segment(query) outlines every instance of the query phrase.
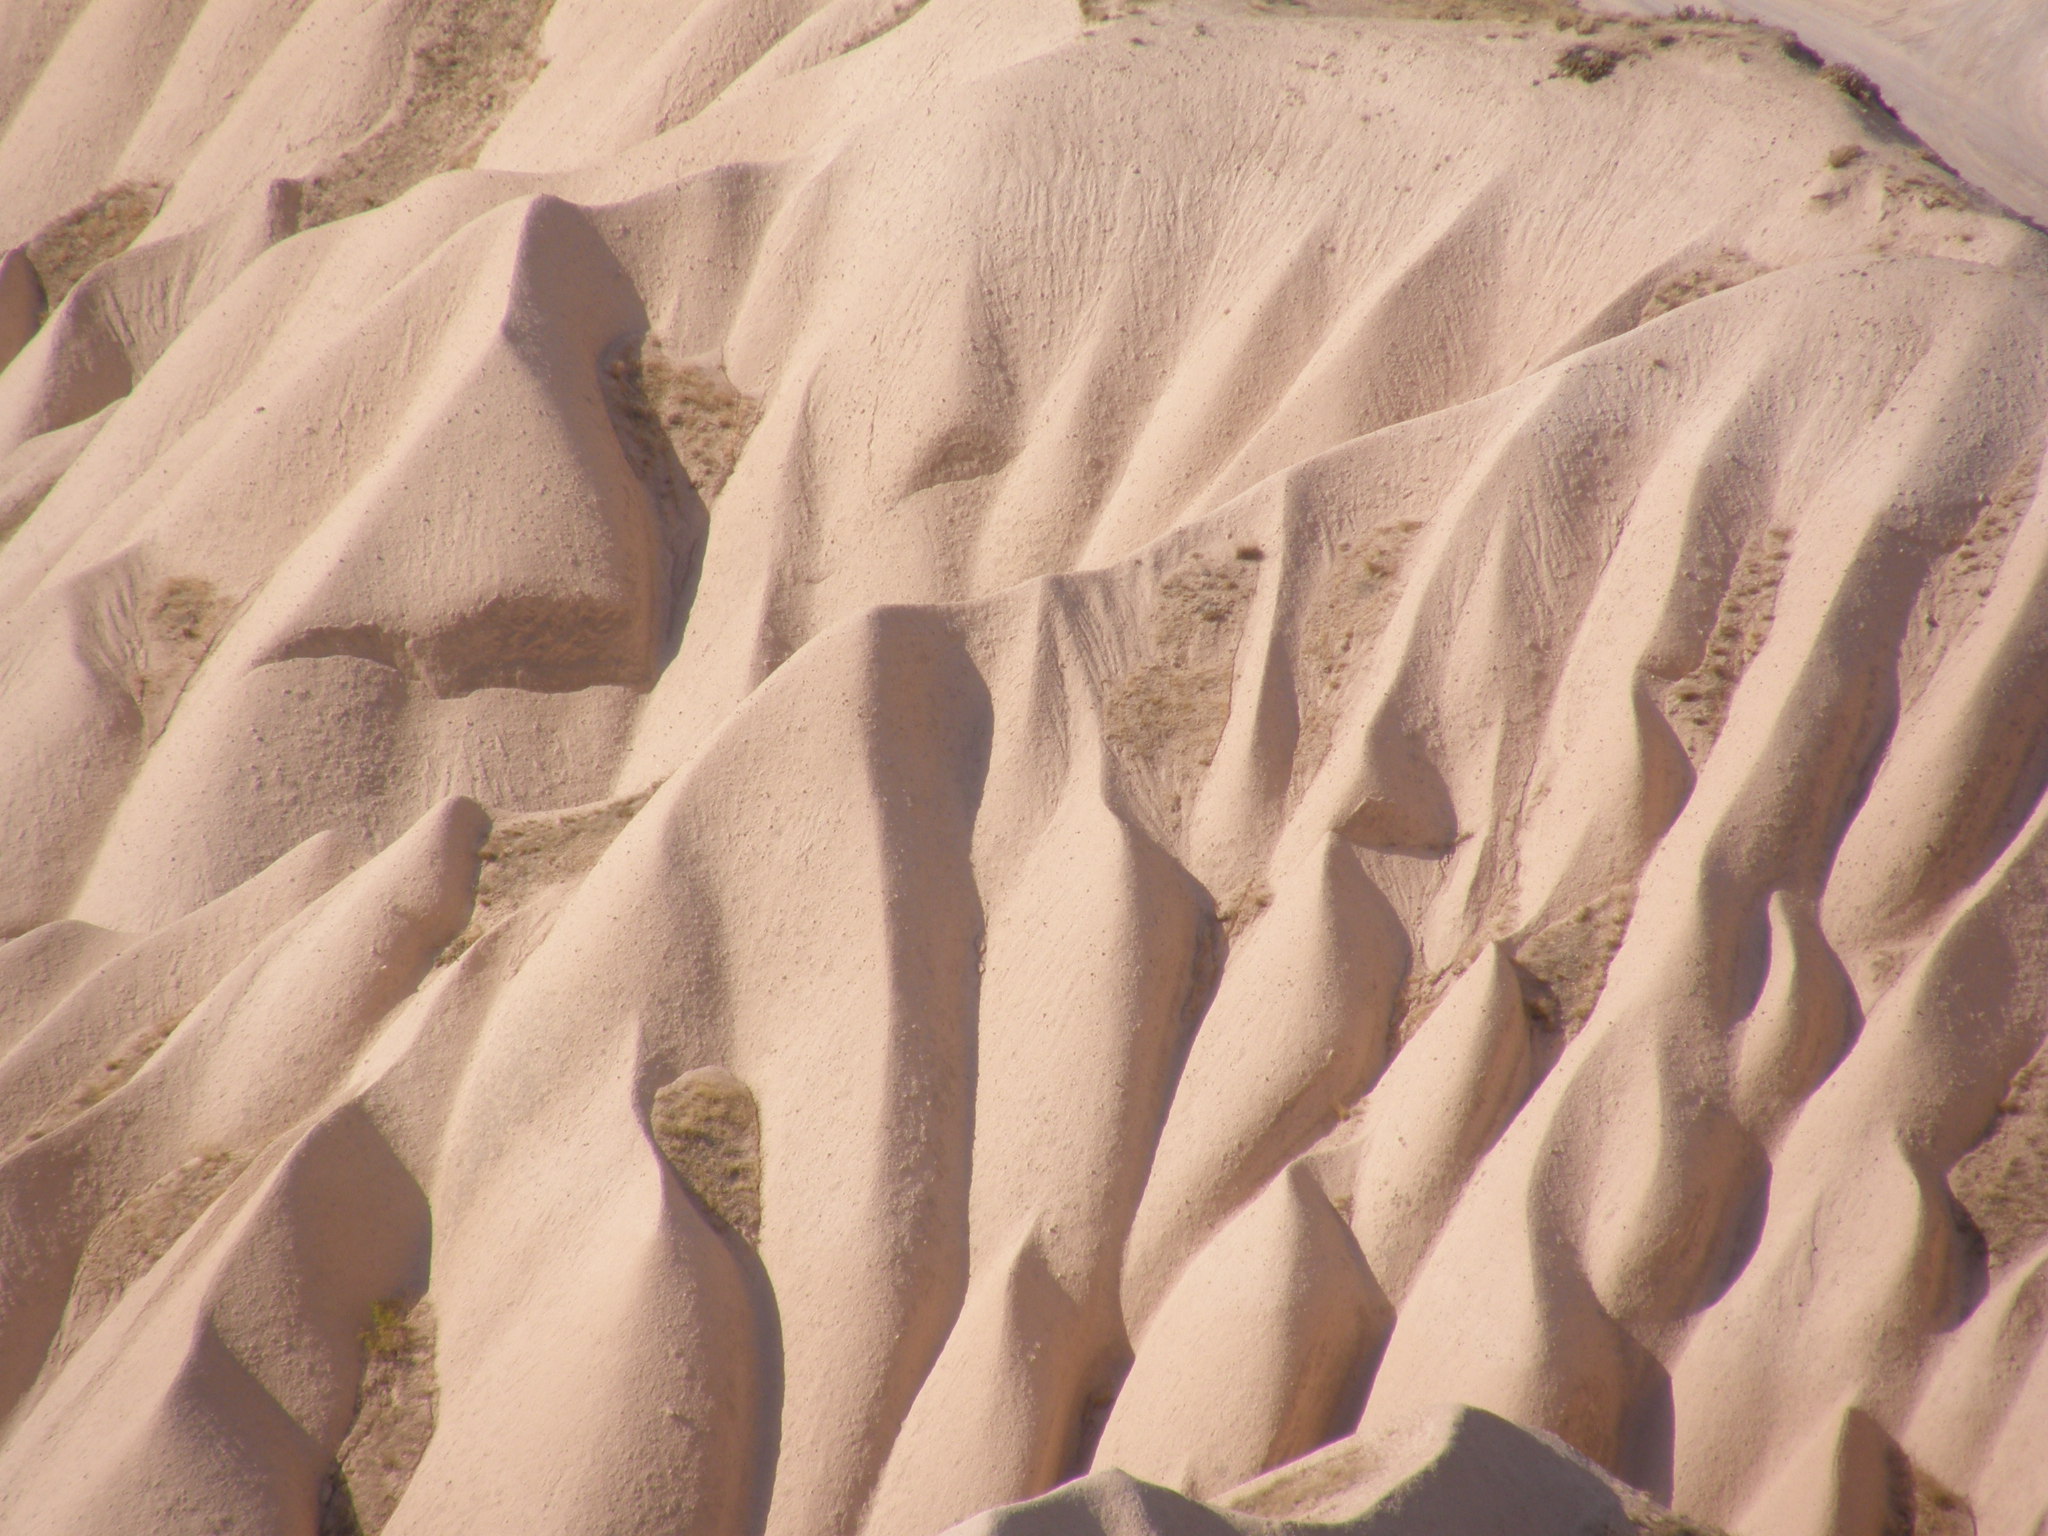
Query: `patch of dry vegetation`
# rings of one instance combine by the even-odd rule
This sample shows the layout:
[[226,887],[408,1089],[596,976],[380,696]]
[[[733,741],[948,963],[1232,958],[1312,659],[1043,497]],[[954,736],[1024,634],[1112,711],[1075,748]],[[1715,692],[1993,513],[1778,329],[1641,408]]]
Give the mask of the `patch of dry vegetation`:
[[68,1092],[16,1139],[15,1148],[51,1135],[128,1083],[171,1035],[184,1016],[175,1015],[135,1030],[89,1071]]
[[1560,1029],[1569,1040],[1590,1017],[1602,992],[1611,963],[1624,939],[1632,916],[1635,891],[1631,885],[1613,889],[1528,935],[1513,946],[1514,960],[1541,985],[1531,990],[1535,1008],[1545,1026]]
[[1345,686],[1388,622],[1400,595],[1402,575],[1413,541],[1424,525],[1419,520],[1405,519],[1375,525],[1351,540],[1340,541],[1329,571],[1305,612],[1298,650],[1300,660],[1296,680],[1300,725],[1296,755],[1296,790],[1322,761],[1327,752],[1337,706]]
[[1624,1508],[1633,1529],[1640,1536],[1729,1536],[1722,1528],[1667,1509],[1642,1495],[1624,1499]]
[[153,219],[167,190],[155,183],[123,182],[106,189],[44,227],[26,245],[26,255],[41,284],[46,309],[54,309],[89,271],[127,249]]
[[1977,1522],[1967,1501],[1918,1465],[1895,1444],[1886,1447],[1887,1512],[1882,1536],[1975,1536]]
[[1412,965],[1396,1000],[1392,1033],[1395,1049],[1403,1048],[1417,1034],[1451,986],[1479,951],[1475,948],[1448,965],[1427,969],[1418,964]]
[[1344,4],[1327,7],[1351,14],[1367,14],[1405,20],[1489,23],[1525,27],[1549,26],[1561,31],[1575,31],[1589,36],[1608,23],[1606,18],[1591,14],[1568,0],[1347,0]]
[[1708,260],[1675,275],[1658,284],[1644,301],[1637,323],[1644,323],[1710,295],[1735,288],[1771,270],[1739,250],[1724,248]]
[[1254,876],[1216,907],[1216,916],[1226,936],[1233,941],[1252,926],[1272,904],[1273,896],[1270,886],[1263,876]]
[[755,1097],[741,1080],[722,1068],[706,1067],[684,1073],[655,1093],[650,1112],[650,1129],[661,1154],[716,1219],[751,1244],[758,1243],[762,1211],[760,1123]]
[[1597,44],[1583,42],[1568,46],[1559,53],[1554,62],[1553,77],[1570,77],[1589,84],[1598,82],[1613,74],[1626,56],[1623,52]]
[[310,228],[381,206],[433,174],[472,165],[488,137],[543,65],[537,39],[553,0],[431,0],[414,31],[393,104],[371,133],[301,184],[299,227]]
[[1776,593],[1790,555],[1790,530],[1768,526],[1747,539],[1722,599],[1700,663],[1692,671],[1663,688],[1663,709],[1695,764],[1703,763],[1723,728],[1733,691],[1766,641],[1774,620]]
[[1992,1272],[2001,1272],[2032,1251],[2048,1233],[2048,1048],[2043,1049],[2018,1073],[1997,1106],[1991,1126],[1981,1140],[1956,1163],[1949,1176],[1950,1189],[1983,1236]]
[[1228,719],[1235,658],[1262,555],[1247,545],[1232,556],[1192,553],[1162,582],[1151,611],[1145,661],[1112,682],[1103,699],[1104,734],[1113,751],[1127,766],[1156,775],[1167,791],[1169,819],[1177,822],[1184,793],[1210,764]]
[[69,1357],[120,1299],[129,1286],[146,1274],[229,1186],[247,1163],[246,1155],[224,1150],[210,1150],[192,1157],[127,1200],[95,1229],[83,1252],[51,1357],[53,1364]]
[[319,1536],[375,1536],[389,1522],[434,1433],[438,1393],[434,1364],[436,1332],[431,1304],[423,1298],[411,1303],[395,1300],[375,1304],[370,1328],[361,1336],[365,1359],[356,1415],[320,1491]]
[[643,481],[658,485],[670,452],[707,507],[718,497],[760,417],[759,403],[737,391],[720,373],[670,361],[651,337],[637,348],[612,359],[606,368],[607,398],[630,463]]
[[1876,84],[1865,74],[1851,65],[1836,63],[1824,65],[1819,71],[1820,77],[1859,105],[1869,109],[1889,113],[1889,108]]
[[2022,456],[1983,504],[1965,535],[1936,562],[1916,599],[1902,642],[1899,668],[1902,708],[1915,702],[1942,656],[1969,628],[1991,592],[2008,547],[2037,488],[2042,462],[2042,446],[2037,443],[2031,453]]
[[1903,163],[1888,165],[1885,172],[1884,189],[1887,198],[1896,202],[1914,202],[1927,212],[1980,212],[1989,206],[1976,197],[1932,151],[1921,148],[1912,152]]
[[631,796],[573,808],[505,818],[496,822],[481,851],[478,886],[469,925],[443,951],[436,964],[452,963],[488,930],[541,890],[575,879],[587,872],[654,792],[651,788]]
[[182,577],[164,580],[150,593],[142,619],[145,663],[133,681],[134,695],[143,719],[144,743],[153,742],[160,734],[185,687],[216,639],[230,607],[204,578]]

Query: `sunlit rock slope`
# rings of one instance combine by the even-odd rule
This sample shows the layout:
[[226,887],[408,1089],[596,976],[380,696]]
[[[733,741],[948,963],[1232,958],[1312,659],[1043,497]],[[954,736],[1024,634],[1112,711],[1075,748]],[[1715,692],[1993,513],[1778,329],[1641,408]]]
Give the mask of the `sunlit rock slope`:
[[1734,1531],[1739,1536],[2033,1536],[2048,1510],[2048,274],[2048,238],[1946,168],[1852,72],[1779,32],[1713,18],[1601,20],[1540,0],[1100,4],[1058,0],[13,0],[0,8],[0,1531],[30,1533],[1207,1536]]

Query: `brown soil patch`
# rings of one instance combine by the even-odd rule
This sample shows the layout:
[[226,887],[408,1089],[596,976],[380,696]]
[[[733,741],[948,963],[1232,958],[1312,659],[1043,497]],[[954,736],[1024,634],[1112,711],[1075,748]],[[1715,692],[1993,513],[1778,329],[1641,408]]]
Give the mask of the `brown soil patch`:
[[1295,777],[1297,790],[1326,756],[1338,704],[1344,689],[1390,619],[1401,592],[1404,569],[1411,546],[1424,524],[1412,519],[1381,524],[1338,544],[1336,558],[1306,612],[1300,642],[1296,683],[1300,720]]
[[1755,532],[1743,547],[1698,666],[1660,691],[1666,715],[1695,765],[1703,763],[1724,726],[1732,692],[1767,639],[1774,620],[1776,593],[1790,555],[1790,531],[1772,526]]
[[1633,886],[1617,887],[1530,934],[1513,947],[1514,960],[1541,985],[1531,990],[1535,1008],[1546,1026],[1557,1028],[1569,1039],[1588,1020],[1604,988],[1609,968],[1627,932],[1636,895]]
[[1742,252],[1725,247],[1707,261],[1667,279],[1655,288],[1642,306],[1638,324],[1649,321],[1699,299],[1736,287],[1771,270]]
[[2043,1049],[2015,1076],[1984,1137],[1956,1163],[1949,1176],[1950,1189],[1982,1234],[1993,1273],[2001,1272],[2032,1251],[2048,1233],[2048,1048]]
[[480,872],[471,921],[442,953],[436,964],[450,964],[497,922],[503,920],[539,890],[577,878],[587,872],[652,795],[652,788],[635,795],[570,809],[503,818],[496,822],[480,853]]
[[740,1079],[722,1068],[706,1067],[685,1073],[656,1092],[651,1108],[649,1125],[658,1149],[714,1217],[752,1244],[758,1241],[762,1212],[760,1129],[758,1107],[752,1093]]
[[64,1318],[51,1356],[53,1364],[68,1357],[116,1304],[126,1289],[156,1264],[228,1186],[247,1163],[246,1155],[215,1149],[194,1156],[129,1199],[95,1229],[81,1257]]
[[670,361],[651,338],[636,349],[611,360],[606,369],[607,396],[631,465],[645,482],[658,483],[668,453],[672,453],[702,501],[709,506],[722,490],[760,417],[760,404],[735,390],[720,373]]
[[1900,647],[1901,708],[1916,701],[1943,654],[1967,631],[1990,592],[2013,536],[2035,494],[2043,458],[2038,448],[2018,462],[1986,501],[1964,537],[1936,563],[1919,594]]
[[366,1358],[355,1417],[320,1492],[319,1536],[373,1536],[388,1524],[434,1432],[438,1392],[434,1366],[436,1331],[431,1304],[423,1298],[415,1302],[385,1301],[374,1306],[371,1327],[361,1336]]
[[27,242],[26,253],[43,287],[46,309],[54,309],[89,271],[124,251],[142,232],[160,208],[166,189],[154,183],[123,182],[106,189],[43,228]]
[[184,688],[215,640],[231,608],[204,578],[182,577],[165,580],[149,596],[142,623],[145,663],[134,680],[135,697],[143,718],[145,744],[159,737]]
[[381,206],[431,175],[472,165],[486,140],[543,66],[537,41],[552,0],[431,0],[415,30],[393,104],[372,132],[302,184],[299,227],[310,228]]
[[1227,937],[1234,941],[1257,920],[1272,903],[1273,894],[1267,881],[1261,876],[1254,876],[1217,906],[1216,915]]
[[1260,9],[1380,16],[1402,20],[1497,23],[1514,26],[1546,26],[1591,36],[1607,25],[1608,18],[1592,15],[1567,0],[1322,0],[1306,5],[1297,0],[1265,0]]
[[1949,211],[1960,212],[1982,211],[1986,205],[1944,168],[1924,160],[1918,165],[1886,169],[1883,187],[1888,199],[1916,202],[1927,212]]
[[1906,1453],[1894,1445],[1887,1447],[1886,1463],[1888,1507],[1883,1536],[1975,1536],[1977,1522],[1967,1501],[1910,1459]]
[[1261,556],[1248,545],[1234,556],[1191,554],[1162,581],[1150,618],[1146,661],[1113,681],[1102,700],[1106,740],[1125,765],[1158,775],[1167,793],[1169,819],[1177,825],[1183,795],[1210,764],[1228,719],[1235,658]]
[[160,1048],[184,1017],[178,1014],[140,1028],[129,1035],[19,1137],[11,1150],[57,1131],[128,1083]]

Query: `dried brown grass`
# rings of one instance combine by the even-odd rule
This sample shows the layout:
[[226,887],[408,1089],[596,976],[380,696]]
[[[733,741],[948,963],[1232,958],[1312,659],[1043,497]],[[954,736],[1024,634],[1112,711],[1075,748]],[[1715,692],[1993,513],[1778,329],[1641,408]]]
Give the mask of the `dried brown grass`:
[[393,104],[370,133],[301,185],[299,226],[310,228],[381,206],[433,174],[472,165],[486,140],[543,65],[537,42],[552,0],[431,0],[414,31]]
[[431,1303],[424,1298],[411,1302],[400,1299],[377,1303],[362,1339],[365,1361],[355,1417],[320,1492],[319,1536],[374,1536],[388,1524],[435,1430],[438,1391],[435,1373],[436,1326]]
[[46,308],[53,310],[89,271],[127,249],[149,224],[163,201],[166,188],[154,183],[123,182],[105,189],[44,227],[28,243],[25,251],[43,289]]
[[1336,710],[1344,690],[1391,617],[1402,590],[1402,578],[1412,543],[1425,524],[1404,518],[1380,524],[1338,544],[1336,556],[1305,612],[1298,648],[1296,686],[1300,725],[1295,757],[1297,790],[1327,753]]
[[1999,1274],[2034,1250],[2048,1234],[2048,1048],[2043,1049],[2018,1072],[1997,1107],[1990,1127],[1978,1143],[1955,1164],[1948,1178],[1951,1190],[1983,1236],[1991,1269]]
[[245,1155],[216,1148],[193,1156],[127,1200],[94,1230],[80,1258],[66,1311],[52,1350],[53,1364],[68,1357],[118,1302],[127,1289],[150,1270],[232,1182],[248,1161]]
[[53,1133],[99,1103],[130,1081],[162,1046],[184,1017],[176,1014],[137,1029],[83,1075],[73,1087],[15,1140],[15,1149]]
[[1734,288],[1765,274],[1770,269],[1742,252],[1725,247],[1709,259],[1660,283],[1644,301],[1637,323],[1644,323],[1705,297]]
[[762,1213],[760,1116],[753,1094],[740,1079],[722,1068],[706,1067],[684,1073],[656,1093],[650,1110],[650,1130],[663,1156],[715,1218],[750,1243],[758,1243]]
[[1632,914],[1635,895],[1633,885],[1614,888],[1531,933],[1513,946],[1514,961],[1541,985],[1531,991],[1532,1001],[1544,1025],[1559,1029],[1570,1039],[1590,1017],[1604,988],[1610,965],[1625,937]]
[[760,416],[759,403],[735,390],[723,376],[711,370],[672,362],[651,338],[637,348],[612,359],[606,369],[607,397],[630,463],[643,480],[655,485],[661,477],[666,453],[671,453],[706,506],[714,502],[729,478]]
[[1776,526],[1759,529],[1745,543],[1720,604],[1699,665],[1661,690],[1664,711],[1695,764],[1703,762],[1722,731],[1734,690],[1767,639],[1774,620],[1777,589],[1790,556],[1790,531]]
[[1144,660],[1111,682],[1103,697],[1105,737],[1115,756],[1162,791],[1167,822],[1177,827],[1185,796],[1210,765],[1228,719],[1235,657],[1261,557],[1253,546],[1245,546],[1234,555],[1192,553],[1162,581],[1150,611]]
[[580,877],[588,871],[654,792],[651,788],[634,795],[578,807],[498,819],[481,851],[478,886],[469,924],[443,951],[436,964],[447,964],[455,960],[491,928],[540,891]]
[[206,579],[195,577],[177,577],[160,582],[148,596],[142,617],[144,663],[133,680],[134,695],[143,719],[144,743],[152,742],[160,735],[185,687],[214,642],[227,617],[230,606]]
[[1919,592],[1902,641],[1899,667],[1902,708],[1914,704],[1942,657],[1973,624],[1992,588],[2012,539],[2037,489],[2042,463],[2042,444],[2036,443],[2031,453],[2022,456],[1982,505],[1963,537],[1937,560]]

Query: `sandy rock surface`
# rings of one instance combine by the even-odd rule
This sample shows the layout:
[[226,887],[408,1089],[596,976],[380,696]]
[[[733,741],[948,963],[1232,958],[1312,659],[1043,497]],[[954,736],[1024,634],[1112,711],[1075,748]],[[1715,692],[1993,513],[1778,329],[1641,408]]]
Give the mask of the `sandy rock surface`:
[[1542,0],[0,0],[0,1531],[574,1536],[1307,1536],[2036,1536],[2048,1502],[2048,236],[2011,211],[2042,213],[2044,13],[2028,0],[1758,0],[1768,26],[1704,15],[1600,19]]

